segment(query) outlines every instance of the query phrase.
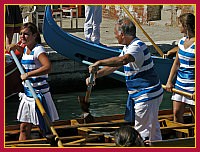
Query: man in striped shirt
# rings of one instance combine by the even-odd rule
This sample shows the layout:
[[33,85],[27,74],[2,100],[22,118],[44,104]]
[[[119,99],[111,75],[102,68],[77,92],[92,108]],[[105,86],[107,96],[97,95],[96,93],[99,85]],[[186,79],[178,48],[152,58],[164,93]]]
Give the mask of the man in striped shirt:
[[[135,129],[140,133],[143,140],[162,140],[160,129],[160,125],[158,121],[158,116],[159,106],[162,101],[163,95],[163,90],[161,86],[159,78],[157,74],[154,69],[154,65],[151,56],[147,47],[140,39],[136,37],[136,27],[128,18],[124,18],[117,23],[114,30],[115,37],[119,43],[125,45],[121,53],[118,57],[113,57],[108,59],[100,60],[95,63],[89,67],[89,73],[96,72],[95,78],[98,78],[107,75],[124,66],[125,77],[126,81],[127,89],[129,94],[126,106],[125,120],[131,122],[135,125]],[[99,66],[105,66],[104,68],[97,71]]]

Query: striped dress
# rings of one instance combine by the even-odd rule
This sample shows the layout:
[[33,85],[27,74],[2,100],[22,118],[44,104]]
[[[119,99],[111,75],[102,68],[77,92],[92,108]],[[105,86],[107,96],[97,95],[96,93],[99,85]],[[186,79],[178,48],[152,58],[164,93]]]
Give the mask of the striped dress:
[[[49,86],[47,82],[48,75],[46,74],[47,75],[43,75],[31,77],[27,78],[30,82],[38,97],[42,103],[47,113],[52,121],[59,119],[57,111],[49,91]],[[24,89],[24,94],[20,94],[22,99],[19,106],[17,117],[17,119],[21,122],[34,123],[32,124],[37,125],[41,124],[40,116],[41,118],[41,116],[39,111],[36,105],[33,97],[27,85],[23,81]],[[38,58],[40,54],[45,52],[44,48],[41,45],[37,44],[30,54],[27,54],[27,48],[25,47],[23,55],[21,61],[23,68],[24,66],[25,72],[29,72],[39,68],[41,65],[38,59]]]
[[[178,56],[180,64],[180,66],[177,73],[177,79],[175,84],[175,88],[183,91],[186,92],[193,94],[195,90],[195,43],[194,43],[189,47],[186,50],[184,47],[184,43],[187,37],[183,37],[179,42],[178,46],[179,46]],[[172,95],[172,99],[177,101],[181,101],[189,104],[194,105],[194,101],[188,98],[182,96],[176,95],[174,95],[173,97]]]

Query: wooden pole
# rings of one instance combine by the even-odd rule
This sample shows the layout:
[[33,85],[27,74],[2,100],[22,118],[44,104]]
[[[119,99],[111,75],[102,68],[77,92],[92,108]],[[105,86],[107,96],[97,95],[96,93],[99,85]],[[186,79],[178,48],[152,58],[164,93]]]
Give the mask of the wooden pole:
[[[52,123],[49,118],[46,112],[37,96],[32,86],[31,85],[29,80],[25,80],[25,84],[26,83],[34,98],[37,106],[38,106],[39,109],[47,124],[53,134],[54,136],[55,134],[55,141],[58,141],[58,146],[60,147],[64,147],[60,139],[59,138],[57,133],[55,129],[52,124]],[[19,70],[21,74],[24,74],[25,73],[21,65],[18,60],[18,59],[15,54],[13,50],[10,51],[10,52]]]
[[136,20],[125,7],[126,6],[121,5],[122,8],[126,13],[132,21],[132,23],[133,21],[135,25],[138,26],[139,29],[142,30],[142,31],[149,40],[153,45],[158,53],[160,54],[160,56],[164,58],[164,54],[161,50],[154,42],[144,30],[141,26]]
[[[185,96],[190,98],[193,99],[193,95],[190,93],[185,92],[174,88],[172,88],[172,92]],[[166,89],[166,86],[164,85],[162,85],[163,89],[167,90]]]

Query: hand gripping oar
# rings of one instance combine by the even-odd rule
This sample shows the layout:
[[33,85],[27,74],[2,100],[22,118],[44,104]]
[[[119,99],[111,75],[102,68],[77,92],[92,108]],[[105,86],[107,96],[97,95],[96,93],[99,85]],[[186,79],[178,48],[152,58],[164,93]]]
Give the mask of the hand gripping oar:
[[[173,87],[172,92],[185,96],[190,98],[193,99],[193,95],[189,93],[182,91],[174,88]],[[118,75],[122,76],[126,77],[125,76],[124,72],[119,71],[115,70],[117,71],[112,72]],[[82,63],[89,65],[93,64],[93,63],[83,60]],[[166,89],[166,86],[164,85],[161,86],[163,87],[161,88]],[[99,67],[100,69],[104,67],[102,66]]]
[[92,88],[94,81],[93,83],[94,79],[94,73],[90,73],[89,82],[89,84],[88,84],[86,93],[85,100],[86,103],[89,102],[89,98],[91,93]]
[[[185,96],[190,98],[193,99],[193,95],[190,93],[186,92],[173,88],[172,87],[172,92]],[[167,90],[166,89],[166,86],[164,85],[162,85],[163,89]]]
[[81,106],[81,110],[82,109],[84,113],[83,112],[83,116],[85,123],[94,122],[94,118],[90,113],[89,107],[90,105],[89,99],[91,92],[93,84],[94,78],[94,73],[91,73],[89,79],[89,83],[87,87],[86,95],[84,96],[78,96],[78,100]]
[[125,7],[126,6],[121,5],[123,6],[121,6],[122,8],[130,18],[139,28],[139,29],[143,30],[142,31],[149,40],[153,45],[157,51],[160,55],[160,56],[164,58],[164,54],[161,50],[154,42],[144,30],[141,26],[136,20]]
[[[34,98],[37,106],[45,120],[53,135],[55,135],[55,142],[56,140],[59,147],[64,147],[60,139],[59,138],[57,133],[53,126],[51,121],[48,116],[40,101],[37,96],[34,90],[29,81],[30,80],[25,80],[25,84],[26,83]],[[10,52],[19,70],[21,74],[24,74],[25,73],[15,54],[13,50],[10,51]]]

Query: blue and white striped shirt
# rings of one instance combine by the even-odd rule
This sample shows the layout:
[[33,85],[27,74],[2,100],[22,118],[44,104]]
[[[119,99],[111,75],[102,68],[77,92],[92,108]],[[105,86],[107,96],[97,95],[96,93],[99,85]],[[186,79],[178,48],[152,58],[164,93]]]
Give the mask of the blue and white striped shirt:
[[[24,48],[24,52],[21,61],[21,63],[25,70],[25,72],[29,72],[39,68],[41,65],[38,59],[38,57],[40,54],[45,52],[44,48],[41,45],[37,44],[33,50],[32,50],[30,54],[27,54],[27,47]],[[49,86],[46,80],[47,80],[48,76],[47,74],[38,76],[30,77],[28,79],[30,82],[36,93],[41,93],[48,92],[49,90]],[[31,95],[27,85],[25,84],[27,83],[23,83],[24,87],[24,88],[26,95],[31,97],[33,95]]]
[[140,39],[136,38],[130,43],[130,45],[129,46],[125,46],[120,56],[127,54],[131,54],[135,59],[135,62],[128,63],[127,65],[124,65],[124,69],[126,81],[127,88],[130,96],[134,101],[135,103],[144,102],[154,99],[162,95],[163,94],[163,90],[161,86],[159,78],[153,67],[154,66],[153,61],[150,54],[148,49],[145,43],[143,43]]
[[187,37],[183,37],[179,42],[178,46],[179,46],[178,56],[180,64],[180,66],[178,70],[176,83],[175,84],[175,88],[176,88],[183,91],[190,93],[194,93],[195,85],[195,43],[194,43],[189,47],[185,49],[184,44],[185,41]]

